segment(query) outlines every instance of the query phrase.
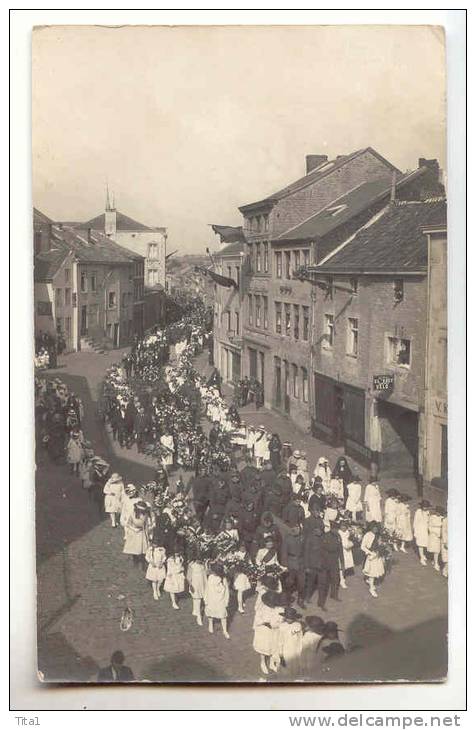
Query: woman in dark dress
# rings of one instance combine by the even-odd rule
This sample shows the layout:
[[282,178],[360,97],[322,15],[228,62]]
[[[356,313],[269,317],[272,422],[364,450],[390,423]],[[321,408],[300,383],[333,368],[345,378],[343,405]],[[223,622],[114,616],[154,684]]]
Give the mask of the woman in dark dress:
[[281,452],[282,446],[280,438],[278,434],[273,433],[268,446],[270,454],[270,459],[273,469],[277,472],[279,467],[281,463]]
[[347,485],[352,481],[353,477],[352,472],[345,457],[341,455],[337,461],[331,476],[334,478],[341,479],[343,483],[344,497],[344,504],[347,501],[348,493]]

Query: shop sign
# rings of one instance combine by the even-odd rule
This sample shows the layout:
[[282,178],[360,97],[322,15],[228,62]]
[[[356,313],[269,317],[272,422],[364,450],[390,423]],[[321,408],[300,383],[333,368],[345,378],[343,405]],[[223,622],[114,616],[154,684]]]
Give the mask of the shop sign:
[[373,375],[373,387],[374,391],[381,392],[388,392],[393,390],[394,384],[394,374],[383,374],[381,375]]

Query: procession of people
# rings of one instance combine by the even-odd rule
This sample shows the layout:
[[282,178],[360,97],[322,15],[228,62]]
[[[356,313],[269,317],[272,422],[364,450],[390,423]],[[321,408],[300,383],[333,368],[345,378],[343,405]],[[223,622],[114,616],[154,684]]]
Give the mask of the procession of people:
[[394,489],[384,490],[375,477],[363,481],[342,455],[333,466],[324,454],[311,464],[306,453],[265,428],[243,423],[237,406],[243,404],[243,385],[237,402],[229,406],[221,392],[221,383],[215,372],[207,380],[194,366],[194,359],[207,342],[209,316],[204,307],[196,306],[171,326],[153,331],[136,340],[129,354],[106,372],[98,413],[110,435],[125,449],[135,448],[149,458],[156,468],[155,480],[144,484],[132,484],[125,475],[115,472],[104,458],[96,454],[83,429],[83,408],[79,398],[60,381],[36,377],[37,454],[44,450],[55,463],[68,462],[72,473],[97,506],[99,513],[109,515],[110,527],[123,530],[123,553],[131,560],[131,569],[142,571],[153,602],[162,602],[166,593],[173,610],[185,609],[190,595],[190,617],[213,634],[218,627],[225,640],[231,636],[230,616],[254,611],[252,646],[258,655],[261,674],[313,678],[324,664],[347,650],[340,629],[327,615],[361,574],[371,597],[377,599],[396,553],[414,550],[420,564],[448,576],[447,518],[445,510],[423,500],[412,515],[409,496]]

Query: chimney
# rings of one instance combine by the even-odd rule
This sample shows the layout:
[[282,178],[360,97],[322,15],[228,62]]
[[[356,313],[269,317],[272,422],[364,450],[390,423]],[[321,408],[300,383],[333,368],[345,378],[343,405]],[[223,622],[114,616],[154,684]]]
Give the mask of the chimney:
[[88,243],[94,244],[96,242],[93,240],[92,233],[92,229],[89,227],[87,230],[87,237]]
[[310,173],[313,170],[324,163],[328,161],[328,155],[322,155],[310,154],[306,156],[306,174]]

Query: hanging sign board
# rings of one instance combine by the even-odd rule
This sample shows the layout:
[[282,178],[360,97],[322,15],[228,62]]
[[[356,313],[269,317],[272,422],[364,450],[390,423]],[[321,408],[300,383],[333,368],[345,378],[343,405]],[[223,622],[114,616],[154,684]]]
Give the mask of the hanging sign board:
[[382,375],[373,375],[373,387],[374,391],[381,392],[388,392],[393,390],[394,384],[394,374],[384,374]]

